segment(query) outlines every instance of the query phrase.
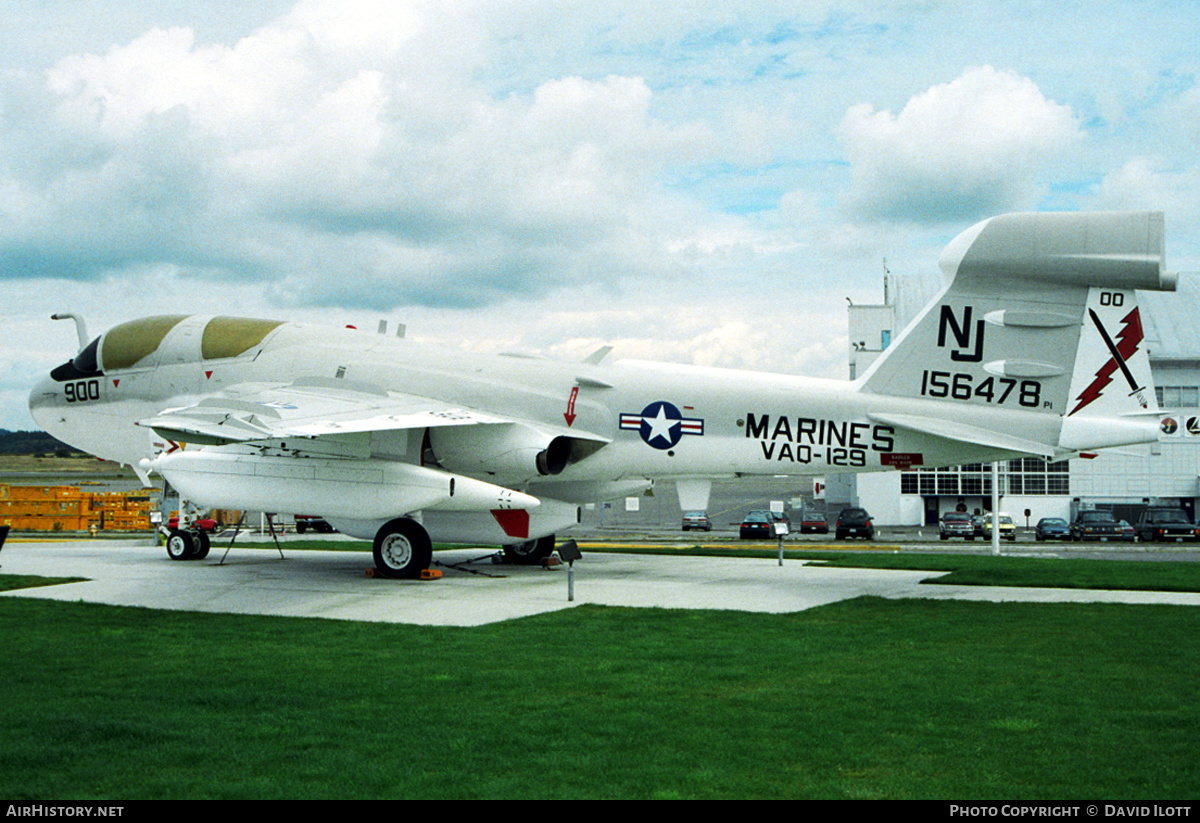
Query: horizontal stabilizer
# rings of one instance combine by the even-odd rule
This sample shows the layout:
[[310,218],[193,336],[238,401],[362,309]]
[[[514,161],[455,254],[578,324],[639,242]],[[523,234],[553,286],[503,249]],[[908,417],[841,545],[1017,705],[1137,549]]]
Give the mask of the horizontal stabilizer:
[[1054,447],[1026,439],[1000,433],[954,421],[900,414],[872,414],[868,415],[873,421],[948,440],[1007,451],[1028,453],[1049,459],[1055,456],[1056,451]]

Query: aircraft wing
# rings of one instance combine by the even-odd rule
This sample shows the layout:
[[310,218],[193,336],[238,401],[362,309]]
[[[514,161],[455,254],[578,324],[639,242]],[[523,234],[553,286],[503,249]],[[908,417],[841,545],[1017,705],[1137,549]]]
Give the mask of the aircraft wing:
[[137,422],[166,438],[201,445],[224,445],[285,438],[317,439],[366,432],[513,423],[518,421],[452,405],[433,398],[387,391],[370,384],[326,378],[303,378],[289,384],[244,384],[231,388],[220,396],[206,398],[195,405],[167,410]]

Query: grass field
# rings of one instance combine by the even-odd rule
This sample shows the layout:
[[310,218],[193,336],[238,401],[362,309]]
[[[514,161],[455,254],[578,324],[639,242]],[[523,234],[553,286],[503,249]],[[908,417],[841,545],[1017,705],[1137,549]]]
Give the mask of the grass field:
[[118,464],[86,456],[61,457],[26,455],[12,455],[0,454],[0,477],[12,473],[24,474],[33,473],[45,474],[50,480],[59,475],[120,476],[135,477],[132,471]]
[[1187,607],[856,600],[791,615],[589,607],[469,629],[185,613],[2,598],[0,664],[5,711],[0,719],[0,795],[11,799],[142,798],[761,798],[1192,799],[1200,796],[1199,652],[1194,644],[1200,613]]

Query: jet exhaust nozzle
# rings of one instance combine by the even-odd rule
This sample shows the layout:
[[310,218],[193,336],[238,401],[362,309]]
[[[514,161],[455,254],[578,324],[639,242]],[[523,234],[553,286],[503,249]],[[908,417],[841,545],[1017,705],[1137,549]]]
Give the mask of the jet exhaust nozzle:
[[564,436],[550,436],[531,427],[517,424],[502,424],[464,427],[443,427],[429,429],[429,443],[439,465],[449,471],[476,476],[486,476],[500,483],[518,484],[545,476],[558,475],[572,462],[573,450],[572,438]]
[[570,439],[562,436],[553,438],[544,451],[539,453],[536,459],[536,466],[540,475],[559,475],[566,467],[570,461],[572,445]]

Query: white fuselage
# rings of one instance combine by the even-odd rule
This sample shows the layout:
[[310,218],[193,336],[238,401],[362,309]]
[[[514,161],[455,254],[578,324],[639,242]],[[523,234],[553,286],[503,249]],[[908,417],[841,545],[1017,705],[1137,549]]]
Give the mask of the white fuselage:
[[[604,484],[685,477],[721,478],[748,475],[818,475],[991,460],[1016,451],[964,445],[879,422],[878,416],[901,415],[956,421],[969,416],[973,425],[1044,443],[1056,443],[1062,420],[1053,414],[1033,415],[1014,409],[972,407],[940,401],[865,394],[854,383],[672,364],[619,361],[609,364],[576,364],[524,357],[451,351],[355,330],[285,323],[257,349],[241,357],[208,361],[179,352],[174,360],[62,383],[44,377],[31,393],[30,408],[39,425],[57,437],[107,459],[135,465],[177,445],[136,423],[169,408],[194,405],[204,398],[317,377],[343,379],[348,385],[367,384],[389,391],[436,397],[452,405],[540,424],[566,434],[580,432],[609,442],[555,476],[533,480],[541,494],[578,503],[602,498]],[[461,471],[503,483],[511,480],[486,471]]]

